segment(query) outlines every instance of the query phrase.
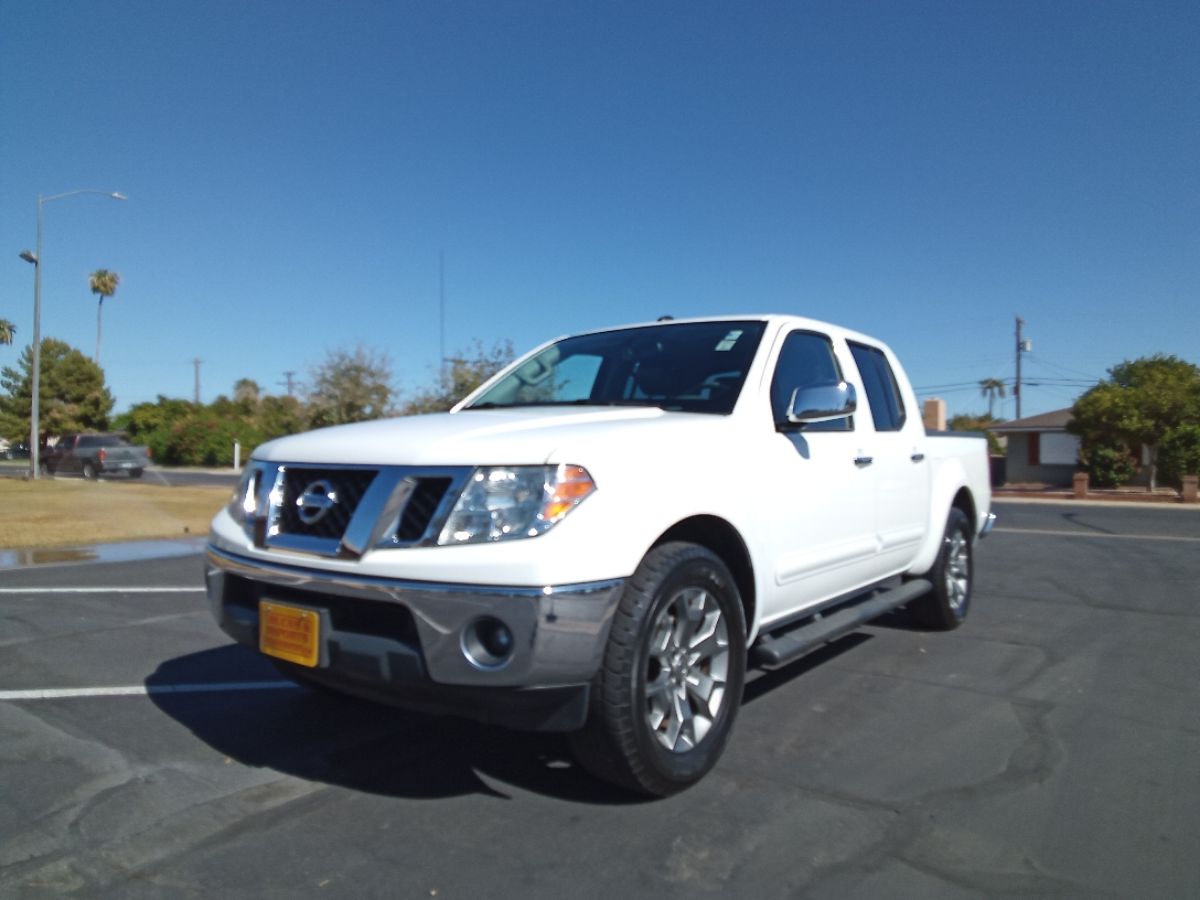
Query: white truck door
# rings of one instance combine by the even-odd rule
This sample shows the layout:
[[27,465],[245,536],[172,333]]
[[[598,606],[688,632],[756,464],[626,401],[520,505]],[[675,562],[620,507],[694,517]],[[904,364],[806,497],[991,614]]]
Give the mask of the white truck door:
[[763,624],[867,583],[877,566],[878,550],[874,518],[876,471],[866,460],[874,454],[871,428],[862,429],[855,416],[801,427],[788,423],[787,412],[795,389],[843,381],[842,372],[828,335],[796,329],[785,336],[777,358],[771,384],[772,433],[766,444],[764,469],[755,480],[765,488],[758,518],[760,540],[772,567],[770,595],[760,598]]
[[876,478],[876,534],[880,550],[876,563],[875,575],[884,577],[906,569],[922,545],[927,527],[930,499],[930,463],[926,456],[924,427],[906,408],[900,386],[886,353],[881,347],[850,341],[849,347],[859,373],[869,412],[860,398],[859,428],[874,430],[874,456],[872,464]]

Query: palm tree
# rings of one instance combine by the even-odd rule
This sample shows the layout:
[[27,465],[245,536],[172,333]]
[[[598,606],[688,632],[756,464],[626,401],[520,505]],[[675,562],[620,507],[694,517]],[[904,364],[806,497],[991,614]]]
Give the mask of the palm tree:
[[0,344],[10,345],[13,341],[16,330],[16,326],[6,319],[0,319]]
[[97,326],[97,337],[95,359],[96,364],[99,365],[101,338],[101,317],[104,298],[113,296],[120,282],[120,274],[104,269],[98,269],[90,275],[90,285],[92,293],[99,295]]
[[995,378],[987,378],[980,381],[981,392],[988,400],[989,405],[988,412],[989,418],[992,418],[994,401],[997,394],[1002,400],[1006,395],[1006,388],[1003,380]]

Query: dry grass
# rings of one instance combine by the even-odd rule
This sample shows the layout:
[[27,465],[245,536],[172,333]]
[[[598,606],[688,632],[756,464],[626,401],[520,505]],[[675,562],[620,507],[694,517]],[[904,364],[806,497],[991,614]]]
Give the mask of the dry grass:
[[0,478],[0,549],[66,546],[206,534],[212,517],[229,500],[230,488],[218,486],[169,486],[120,480],[91,482],[75,479],[26,481]]

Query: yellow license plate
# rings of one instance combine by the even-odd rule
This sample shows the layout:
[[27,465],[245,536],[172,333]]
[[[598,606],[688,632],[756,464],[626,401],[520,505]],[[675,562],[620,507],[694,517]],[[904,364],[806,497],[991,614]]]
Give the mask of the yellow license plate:
[[309,667],[317,667],[319,660],[320,619],[318,612],[263,600],[259,604],[259,648],[264,654]]

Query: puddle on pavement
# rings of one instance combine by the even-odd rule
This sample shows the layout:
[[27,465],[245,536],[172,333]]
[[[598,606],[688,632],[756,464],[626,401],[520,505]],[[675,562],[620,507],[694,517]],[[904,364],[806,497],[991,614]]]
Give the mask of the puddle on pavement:
[[199,537],[181,540],[167,540],[143,541],[60,548],[39,548],[0,550],[0,569],[19,568],[89,562],[120,562],[197,554],[203,552],[206,542],[205,538]]

